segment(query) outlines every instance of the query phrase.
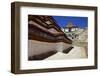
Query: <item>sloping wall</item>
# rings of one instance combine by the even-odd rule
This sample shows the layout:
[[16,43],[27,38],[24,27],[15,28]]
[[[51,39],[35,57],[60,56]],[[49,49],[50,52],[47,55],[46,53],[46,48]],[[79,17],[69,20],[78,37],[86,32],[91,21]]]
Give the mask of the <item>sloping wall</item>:
[[58,51],[62,51],[61,52],[65,49],[69,48],[71,45],[72,44],[67,44],[63,42],[52,43],[46,42],[42,42],[34,40],[28,40],[28,56],[31,56],[40,54],[50,51],[56,51],[54,50]]

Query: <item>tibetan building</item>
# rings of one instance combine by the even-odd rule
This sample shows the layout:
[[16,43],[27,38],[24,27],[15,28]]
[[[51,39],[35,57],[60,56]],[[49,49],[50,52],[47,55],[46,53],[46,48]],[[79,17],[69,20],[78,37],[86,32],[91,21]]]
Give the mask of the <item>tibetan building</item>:
[[72,32],[78,30],[78,26],[73,25],[70,21],[66,27],[64,27],[64,32]]
[[70,22],[65,26],[67,27],[63,27],[62,31],[66,34],[67,37],[73,41],[77,40],[78,38],[78,33],[77,32],[81,29],[79,27],[75,25],[71,22]]
[[42,16],[32,15],[28,15],[28,60],[42,60],[52,55],[57,53],[58,52],[63,52],[63,50],[69,49],[71,47],[72,41],[68,38],[67,37],[65,34],[57,24],[55,20],[54,20],[52,16]]

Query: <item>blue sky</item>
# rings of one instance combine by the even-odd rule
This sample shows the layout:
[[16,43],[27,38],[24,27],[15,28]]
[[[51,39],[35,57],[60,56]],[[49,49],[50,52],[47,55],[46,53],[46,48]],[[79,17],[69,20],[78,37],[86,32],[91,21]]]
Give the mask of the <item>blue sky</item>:
[[77,27],[83,28],[88,26],[88,17],[81,17],[67,16],[52,16],[56,21],[56,22],[60,27],[64,27],[69,23],[67,22],[72,22],[73,24],[79,26]]

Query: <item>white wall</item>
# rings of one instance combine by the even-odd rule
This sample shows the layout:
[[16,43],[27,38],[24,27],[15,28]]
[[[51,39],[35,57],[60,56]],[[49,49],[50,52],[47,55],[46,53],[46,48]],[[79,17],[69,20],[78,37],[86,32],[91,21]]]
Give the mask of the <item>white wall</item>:
[[[17,76],[11,73],[10,72],[10,65],[11,55],[10,57],[11,53],[11,47],[10,49],[11,45],[10,46],[11,42],[10,38],[11,34],[11,25],[10,20],[11,22],[10,7],[10,3],[13,1],[23,1],[32,2],[36,2],[51,3],[64,4],[68,4],[81,5],[85,5],[98,6],[99,4],[99,22],[100,20],[100,0],[0,0],[0,76]],[[20,76],[83,76],[81,75],[86,76],[100,76],[99,73],[100,75],[100,58],[99,61],[99,69],[97,70],[89,70],[73,71],[61,72],[45,73],[31,74],[17,75]],[[100,35],[99,37],[98,40],[99,38],[98,42],[100,42]],[[99,59],[100,57],[100,51],[97,53],[99,53]],[[100,23],[100,22],[98,23],[99,25]],[[100,26],[97,27],[100,28]],[[100,34],[100,29],[99,32]],[[100,48],[98,49],[100,50]]]
[[[28,56],[32,56],[37,55],[51,51],[61,51],[61,52],[66,49],[72,46],[70,45],[72,44],[68,44],[63,42],[52,43],[44,42],[33,40],[28,40]],[[34,49],[34,50],[33,51],[33,49]]]

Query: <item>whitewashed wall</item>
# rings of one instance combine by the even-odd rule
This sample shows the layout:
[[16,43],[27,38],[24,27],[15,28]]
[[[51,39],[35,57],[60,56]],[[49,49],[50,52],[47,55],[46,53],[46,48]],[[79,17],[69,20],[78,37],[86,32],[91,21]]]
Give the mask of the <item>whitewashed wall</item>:
[[61,51],[61,52],[65,49],[69,48],[71,45],[72,44],[67,44],[62,42],[54,43],[46,42],[42,42],[34,40],[28,40],[28,56],[38,55],[44,53],[51,51]]

